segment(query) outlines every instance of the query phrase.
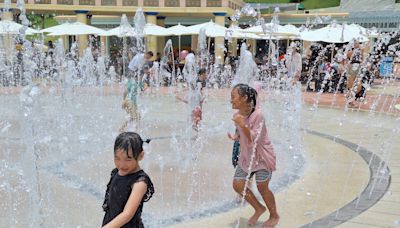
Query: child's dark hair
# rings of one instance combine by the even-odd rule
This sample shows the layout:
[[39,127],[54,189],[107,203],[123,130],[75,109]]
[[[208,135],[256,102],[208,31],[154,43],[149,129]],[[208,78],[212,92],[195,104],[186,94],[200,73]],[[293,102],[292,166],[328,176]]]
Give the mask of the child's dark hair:
[[253,88],[246,84],[241,84],[241,83],[234,86],[233,89],[237,89],[239,94],[241,97],[246,96],[247,96],[247,103],[251,103],[252,105],[252,112],[255,110],[257,97],[257,91]]
[[201,68],[200,70],[199,68],[198,75],[206,74],[204,73],[206,73],[206,69],[205,68]]
[[133,158],[136,159],[138,158],[140,154],[143,150],[143,142],[149,143],[150,139],[143,141],[139,134],[138,134],[134,132],[124,132],[120,134],[119,134],[116,139],[114,145],[114,152],[120,149],[124,150],[126,153],[128,157],[130,157],[129,152],[128,154],[130,148],[132,151]]

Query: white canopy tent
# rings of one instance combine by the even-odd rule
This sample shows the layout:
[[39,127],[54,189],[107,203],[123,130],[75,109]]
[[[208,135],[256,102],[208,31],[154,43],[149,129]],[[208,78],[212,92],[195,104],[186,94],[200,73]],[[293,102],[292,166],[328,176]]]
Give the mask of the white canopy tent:
[[104,30],[79,22],[75,22],[73,23],[66,23],[48,28],[41,30],[41,32],[46,33],[50,33],[49,36],[73,35],[87,35],[91,34],[98,35],[104,33]]
[[112,36],[125,37],[129,37],[134,36],[134,29],[131,25],[130,28],[119,26],[118,27],[108,30],[98,35],[103,36]]
[[261,37],[256,34],[252,33],[245,33],[244,30],[239,27],[235,26],[231,26],[226,30],[226,34],[225,37],[230,37],[240,39],[261,39]]
[[99,35],[104,36],[112,36],[125,37],[132,36],[134,31],[134,28],[130,25],[127,17],[124,13],[121,17],[121,19],[120,26],[117,27],[104,32],[101,34]]
[[165,28],[151,23],[147,23],[144,28],[144,35],[159,36],[168,36],[173,35],[169,30]]
[[[105,36],[110,36],[129,37],[133,37],[137,35],[134,28],[132,26],[128,26],[124,25],[126,26],[119,26],[110,30],[103,32],[98,35]],[[147,23],[144,28],[144,35],[147,36],[167,36],[174,35],[170,32],[165,28],[151,23]]]
[[225,37],[226,32],[227,28],[218,24],[215,23],[211,20],[210,22],[189,26],[187,28],[190,35],[195,35],[199,34],[201,29],[204,28],[205,30],[206,36],[211,37]]
[[178,42],[179,56],[181,52],[181,36],[184,35],[190,35],[191,33],[191,31],[187,28],[189,27],[184,26],[179,23],[180,24],[167,28],[167,30],[173,35],[178,36]]
[[179,23],[180,24],[167,28],[166,29],[173,35],[178,36],[187,35],[191,35],[191,30],[187,28],[189,27],[184,26]]
[[332,24],[320,29],[315,30],[306,32],[302,32],[300,35],[301,39],[307,41],[321,41],[331,43],[344,43],[349,42],[353,40],[357,40],[361,42],[365,42],[368,41],[369,33],[366,29],[358,25],[352,24],[353,25],[341,24],[343,25],[337,24]]
[[[0,23],[0,34],[12,34],[17,35],[15,34],[20,34],[20,31],[23,27],[23,25],[10,20],[1,20]],[[42,33],[39,31],[28,27],[25,32],[26,35],[31,35],[39,33]]]
[[243,30],[244,32],[249,33],[264,34],[264,36],[270,35],[271,36],[295,36],[299,34],[299,32],[298,31],[294,31],[293,28],[289,27],[285,27],[281,25],[277,24],[269,23],[267,23],[263,25],[254,26]]
[[292,32],[295,36],[299,36],[300,34],[300,28],[297,27],[291,24],[288,24],[283,26],[287,31]]

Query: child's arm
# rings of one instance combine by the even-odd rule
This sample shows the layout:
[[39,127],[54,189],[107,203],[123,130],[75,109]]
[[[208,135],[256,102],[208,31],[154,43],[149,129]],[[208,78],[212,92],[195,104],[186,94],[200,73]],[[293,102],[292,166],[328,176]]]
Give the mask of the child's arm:
[[237,133],[236,133],[232,135],[229,131],[228,134],[228,138],[234,141],[240,140],[239,139],[239,135],[238,137]]
[[133,184],[131,193],[127,202],[124,208],[123,212],[122,212],[110,222],[104,226],[102,227],[105,228],[119,228],[127,223],[132,219],[136,212],[143,198],[147,191],[147,185],[145,182],[141,181],[134,184]]
[[232,120],[235,122],[236,126],[241,128],[243,130],[244,136],[248,139],[250,143],[252,143],[251,130],[247,124],[246,126],[245,117],[243,115],[237,114],[236,114]]

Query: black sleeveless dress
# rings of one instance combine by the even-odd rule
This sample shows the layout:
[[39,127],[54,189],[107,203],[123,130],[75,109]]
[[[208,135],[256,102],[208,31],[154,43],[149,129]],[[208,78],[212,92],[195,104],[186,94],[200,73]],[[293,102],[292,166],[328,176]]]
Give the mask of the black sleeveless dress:
[[154,193],[154,188],[150,178],[143,170],[141,170],[135,173],[124,176],[120,176],[117,169],[114,169],[111,173],[111,178],[107,186],[103,208],[106,213],[103,219],[103,226],[111,221],[122,212],[127,202],[132,190],[132,184],[143,181],[147,184],[147,191],[142,200],[133,218],[126,224],[121,228],[140,228],[144,227],[142,222],[141,215],[143,207],[143,203],[149,201]]

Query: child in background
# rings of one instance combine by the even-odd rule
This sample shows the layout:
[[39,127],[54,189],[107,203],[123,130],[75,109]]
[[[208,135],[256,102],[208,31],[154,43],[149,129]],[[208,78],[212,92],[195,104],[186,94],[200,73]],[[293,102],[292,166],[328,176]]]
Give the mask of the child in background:
[[187,99],[185,99],[178,95],[177,94],[176,99],[190,105],[191,110],[191,116],[192,126],[195,131],[198,131],[200,123],[202,119],[202,105],[205,99],[205,96],[203,92],[203,88],[206,87],[206,81],[207,77],[206,70],[202,68],[202,69],[199,70],[197,79],[195,84],[188,85],[192,87],[188,94]]
[[140,114],[138,110],[137,103],[137,101],[138,89],[142,90],[144,89],[143,82],[140,81],[142,80],[138,80],[136,75],[134,76],[130,75],[128,79],[126,86],[126,90],[124,91],[123,98],[122,108],[126,111],[130,118],[126,121],[124,123],[120,128],[120,132],[125,132],[129,122],[136,121],[140,120]]
[[[116,138],[114,146],[114,161],[116,168],[111,173],[111,178],[107,186],[103,208],[106,213],[102,224],[103,228],[121,227],[124,228],[140,228],[144,227],[142,222],[141,215],[143,207],[143,203],[149,201],[154,193],[154,188],[150,178],[140,167],[139,163],[143,158],[144,154],[143,147],[143,142],[141,138],[137,133],[131,132],[123,132]],[[150,139],[145,141],[149,143]]]
[[251,178],[255,174],[257,187],[270,213],[269,219],[263,223],[263,226],[275,226],[279,221],[279,216],[277,212],[274,195],[269,188],[269,183],[271,179],[272,172],[276,170],[276,158],[273,146],[268,136],[265,120],[263,116],[260,108],[257,108],[257,91],[245,84],[238,84],[232,89],[231,96],[231,100],[232,108],[239,110],[234,115],[233,120],[237,129],[237,134],[231,135],[229,132],[228,137],[233,140],[239,139],[240,143],[240,154],[238,164],[234,175],[233,186],[234,190],[241,195],[245,194],[245,199],[255,210],[254,214],[248,221],[248,225],[255,225],[260,217],[267,209],[260,203],[248,187],[245,189],[247,178]]

